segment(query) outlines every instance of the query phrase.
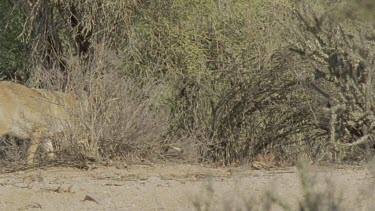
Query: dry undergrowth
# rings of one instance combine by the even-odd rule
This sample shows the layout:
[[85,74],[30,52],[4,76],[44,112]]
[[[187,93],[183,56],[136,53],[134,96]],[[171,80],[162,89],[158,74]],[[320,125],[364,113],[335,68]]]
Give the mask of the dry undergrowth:
[[[54,163],[60,165],[90,161],[101,161],[121,159],[153,159],[158,158],[163,146],[161,137],[168,127],[168,114],[157,102],[158,94],[163,91],[163,87],[151,82],[142,86],[137,85],[130,79],[124,76],[120,67],[121,63],[115,55],[107,52],[96,57],[88,64],[82,64],[73,58],[69,63],[71,79],[65,84],[58,70],[46,70],[42,68],[35,71],[29,85],[41,87],[50,90],[58,90],[73,94],[82,102],[81,107],[70,110],[73,123],[67,126],[63,133],[52,137],[57,157]],[[1,142],[0,151],[1,158],[14,164],[25,158],[26,152],[28,141],[20,141],[5,139]],[[39,163],[47,165],[41,153]]]

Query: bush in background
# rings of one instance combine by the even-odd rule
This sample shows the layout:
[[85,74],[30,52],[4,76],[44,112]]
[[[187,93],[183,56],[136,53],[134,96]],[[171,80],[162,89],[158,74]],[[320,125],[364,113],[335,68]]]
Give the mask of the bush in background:
[[[111,158],[133,154],[142,157],[154,146],[160,146],[159,158],[171,148],[189,152],[193,160],[227,163],[253,160],[257,154],[273,154],[277,160],[294,162],[303,156],[312,161],[328,160],[360,160],[373,155],[373,120],[372,91],[374,45],[373,40],[374,29],[370,19],[361,19],[357,13],[346,13],[349,4],[345,1],[310,3],[306,1],[279,0],[275,1],[219,1],[215,0],[197,1],[192,0],[184,1],[95,1],[38,1],[27,3],[17,0],[14,8],[26,14],[21,33],[15,30],[29,47],[32,66],[28,83],[32,86],[77,93],[78,96],[86,97],[90,103],[89,112],[82,117],[93,141],[89,145],[93,151]],[[359,2],[354,2],[358,9],[363,7]]]

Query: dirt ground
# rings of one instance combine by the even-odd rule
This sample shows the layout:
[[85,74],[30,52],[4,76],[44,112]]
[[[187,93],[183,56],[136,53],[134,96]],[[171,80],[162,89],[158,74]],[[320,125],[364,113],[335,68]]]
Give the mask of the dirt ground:
[[[298,202],[302,197],[302,190],[300,181],[294,167],[282,169],[264,170],[253,170],[248,166],[220,168],[203,167],[198,165],[175,164],[139,165],[100,167],[89,170],[82,170],[75,168],[56,167],[21,171],[0,174],[0,210],[194,210],[194,203],[209,201],[212,210],[227,210],[228,206],[233,207],[241,207],[251,199],[253,203],[261,199],[265,191],[270,191],[295,209]],[[317,185],[324,189],[327,183],[327,179],[331,182],[337,193],[342,193],[343,205],[350,210],[374,210],[375,204],[374,193],[369,187],[374,188],[374,177],[366,167],[340,166],[329,167],[310,167],[310,172],[319,181]],[[274,210],[280,210],[280,207],[273,207]]]

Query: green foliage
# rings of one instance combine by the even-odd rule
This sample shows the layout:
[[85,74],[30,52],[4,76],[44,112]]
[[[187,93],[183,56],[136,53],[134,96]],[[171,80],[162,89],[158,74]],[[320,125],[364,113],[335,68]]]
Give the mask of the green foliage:
[[23,11],[15,8],[13,1],[5,0],[0,0],[0,20],[2,23],[0,26],[0,80],[9,80],[13,79],[19,81],[24,81],[28,79],[28,74],[25,69],[27,66],[27,45],[21,41],[18,37],[22,31],[22,27],[24,23],[24,16]]
[[[168,89],[163,95],[164,102],[169,106],[172,112],[172,118],[171,135],[185,135],[198,134],[197,139],[204,146],[201,150],[202,159],[232,161],[245,157],[251,157],[287,138],[295,134],[292,128],[283,130],[282,125],[288,125],[293,116],[298,116],[291,111],[285,100],[294,85],[293,76],[286,65],[284,58],[280,58],[272,62],[273,58],[278,56],[284,44],[282,26],[277,24],[277,20],[271,18],[275,5],[259,1],[229,1],[223,2],[211,0],[207,1],[195,1],[151,2],[139,9],[141,15],[134,18],[134,25],[130,29],[134,34],[129,37],[129,45],[125,47],[125,66],[128,73],[141,81],[150,79],[163,81],[167,85]],[[294,119],[296,123],[302,119]],[[274,133],[268,133],[271,128]]]
[[[274,153],[277,159],[295,161],[300,153],[307,154],[310,159],[333,159],[326,152],[331,155],[339,153],[338,146],[332,143],[355,143],[358,134],[347,134],[347,130],[358,131],[363,125],[371,126],[372,85],[361,82],[365,72],[372,73],[374,28],[367,20],[359,19],[366,9],[356,0],[358,13],[344,13],[350,5],[345,1],[328,1],[322,0],[317,2],[280,0],[274,1],[246,0],[233,0],[225,1],[211,0],[119,1],[47,1],[38,0],[27,3],[17,0],[9,27],[14,27],[1,40],[7,47],[2,49],[19,49],[22,44],[9,38],[20,36],[31,46],[29,54],[33,69],[31,81],[38,86],[66,90],[74,71],[82,71],[82,76],[99,68],[109,71],[119,68],[109,68],[110,62],[98,58],[110,51],[122,58],[120,76],[135,81],[133,89],[141,89],[151,84],[162,86],[156,107],[167,107],[171,116],[167,140],[178,140],[185,136],[193,140],[202,161],[221,161],[225,163],[254,158],[258,153]],[[22,63],[17,58],[12,66],[3,61],[4,70],[13,73]],[[343,106],[333,109],[326,107],[332,100]],[[23,51],[18,51],[14,54],[0,54],[20,58],[29,58],[20,56]],[[4,8],[14,8],[10,1],[4,1]],[[370,136],[372,130],[367,128],[366,136]],[[99,80],[105,72],[95,75]],[[83,90],[91,89],[87,85]],[[367,91],[361,90],[364,85]]]

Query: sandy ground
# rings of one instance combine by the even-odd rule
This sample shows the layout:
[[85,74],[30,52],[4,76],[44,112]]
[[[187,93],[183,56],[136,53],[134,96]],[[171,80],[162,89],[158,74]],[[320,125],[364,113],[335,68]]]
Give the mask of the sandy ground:
[[[253,170],[248,166],[225,168],[212,168],[195,165],[179,164],[159,165],[131,165],[122,167],[100,167],[90,170],[82,170],[75,168],[67,168],[57,167],[13,172],[0,174],[0,210],[194,210],[194,202],[201,202],[209,201],[212,210],[223,210],[229,205],[240,207],[253,198],[252,204],[261,199],[265,191],[270,191],[295,209],[302,196],[301,184],[295,168],[264,170]],[[326,188],[327,180],[331,181],[337,193],[342,193],[343,205],[349,210],[374,210],[375,202],[374,187],[374,177],[366,167],[310,167],[311,175],[314,175],[322,189]],[[279,210],[279,207],[274,207],[273,210]]]

